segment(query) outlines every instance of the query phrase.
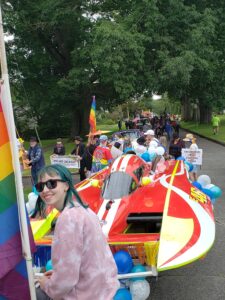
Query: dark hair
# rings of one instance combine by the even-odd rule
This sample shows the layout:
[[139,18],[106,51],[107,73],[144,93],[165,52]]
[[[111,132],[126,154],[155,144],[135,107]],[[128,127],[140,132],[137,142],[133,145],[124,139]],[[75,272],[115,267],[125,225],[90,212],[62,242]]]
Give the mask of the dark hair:
[[137,139],[137,143],[140,145],[144,145],[146,140],[145,141],[145,137],[143,136],[142,136]]
[[65,167],[63,165],[55,164],[53,165],[51,165],[43,167],[40,171],[38,175],[38,178],[39,180],[44,177],[45,174],[48,174],[50,176],[58,175],[64,181],[68,184],[69,188],[66,194],[66,196],[64,202],[63,209],[65,208],[68,203],[70,203],[73,207],[74,205],[72,197],[75,196],[76,200],[79,204],[85,208],[89,207],[82,201],[82,200],[74,187],[73,182],[72,175],[70,171]]
[[136,152],[132,150],[129,150],[123,154],[132,154],[136,155]]
[[33,137],[30,137],[30,142],[38,142],[37,138],[35,136],[31,136]]
[[82,138],[79,136],[75,136],[74,138],[75,142],[77,140],[78,141],[82,141]]

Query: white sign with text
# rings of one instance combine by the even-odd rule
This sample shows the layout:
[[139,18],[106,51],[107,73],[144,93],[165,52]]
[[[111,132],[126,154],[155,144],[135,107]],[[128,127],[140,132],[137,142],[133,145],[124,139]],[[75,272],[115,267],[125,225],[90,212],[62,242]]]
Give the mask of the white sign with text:
[[202,156],[203,152],[202,149],[193,150],[185,148],[183,149],[182,150],[182,156],[189,162],[196,165],[202,165]]
[[80,167],[80,162],[79,157],[75,156],[67,156],[51,155],[50,158],[51,164],[59,164],[63,165],[68,168],[72,168],[79,169]]

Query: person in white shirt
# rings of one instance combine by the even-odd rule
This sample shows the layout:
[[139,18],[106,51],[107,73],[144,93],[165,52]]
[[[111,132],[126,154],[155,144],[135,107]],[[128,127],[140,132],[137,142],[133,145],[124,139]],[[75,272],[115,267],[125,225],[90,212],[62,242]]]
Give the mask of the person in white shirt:
[[[193,164],[193,168],[191,172],[190,173],[190,177],[191,181],[197,181],[197,174],[199,167],[199,165]],[[192,136],[194,137],[191,139],[190,151],[191,150],[195,151],[199,149],[197,144],[196,141],[197,140],[196,137]]]

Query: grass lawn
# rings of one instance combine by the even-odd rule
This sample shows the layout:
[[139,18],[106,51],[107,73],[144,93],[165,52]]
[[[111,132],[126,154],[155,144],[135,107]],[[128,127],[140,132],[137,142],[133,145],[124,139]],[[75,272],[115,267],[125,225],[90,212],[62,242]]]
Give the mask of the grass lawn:
[[190,130],[193,132],[195,132],[218,141],[224,142],[225,144],[225,116],[223,115],[221,116],[219,116],[221,121],[220,124],[219,131],[220,132],[216,135],[213,134],[212,125],[210,124],[199,124],[192,122],[181,122],[181,126],[185,129]]

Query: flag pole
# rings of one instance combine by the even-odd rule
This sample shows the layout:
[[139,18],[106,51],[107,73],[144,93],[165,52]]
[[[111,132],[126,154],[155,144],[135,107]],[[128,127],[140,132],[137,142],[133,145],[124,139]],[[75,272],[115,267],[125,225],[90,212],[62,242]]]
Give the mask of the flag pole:
[[12,161],[14,169],[15,177],[15,182],[18,200],[17,199],[19,217],[21,230],[21,238],[24,258],[26,262],[27,269],[30,294],[32,300],[36,300],[36,295],[34,283],[34,275],[32,265],[32,259],[30,247],[29,237],[27,223],[27,217],[25,207],[23,188],[22,181],[22,177],[19,160],[18,151],[16,140],[16,131],[13,112],[9,80],[4,39],[3,24],[2,17],[1,2],[0,5],[0,58],[2,78],[2,85],[4,85],[4,91],[5,97],[2,97],[2,106],[4,111],[7,124],[10,124],[8,131],[11,146],[12,156]]

